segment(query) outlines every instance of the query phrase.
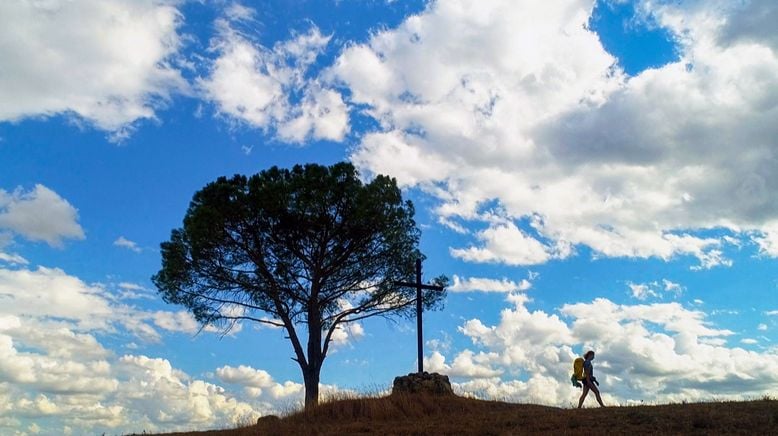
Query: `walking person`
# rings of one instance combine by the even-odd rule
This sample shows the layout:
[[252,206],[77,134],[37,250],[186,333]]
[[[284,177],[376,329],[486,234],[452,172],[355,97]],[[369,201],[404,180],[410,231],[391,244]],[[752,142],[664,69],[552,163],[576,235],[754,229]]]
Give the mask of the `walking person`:
[[595,352],[591,350],[584,355],[583,372],[583,378],[581,382],[583,385],[583,391],[579,401],[578,408],[582,407],[584,401],[590,390],[594,392],[597,401],[601,407],[605,407],[602,401],[598,387],[599,384],[594,376],[592,361],[595,356]]

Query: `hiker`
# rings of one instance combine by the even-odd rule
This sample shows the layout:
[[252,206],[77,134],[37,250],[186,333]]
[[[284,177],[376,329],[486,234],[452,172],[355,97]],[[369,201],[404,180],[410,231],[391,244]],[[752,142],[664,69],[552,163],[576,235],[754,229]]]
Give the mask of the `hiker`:
[[605,407],[602,401],[598,387],[599,384],[593,374],[593,368],[592,361],[595,356],[595,351],[590,350],[584,355],[583,370],[583,378],[581,382],[583,385],[583,391],[579,401],[578,408],[582,407],[584,401],[590,390],[594,392],[597,401],[601,407]]

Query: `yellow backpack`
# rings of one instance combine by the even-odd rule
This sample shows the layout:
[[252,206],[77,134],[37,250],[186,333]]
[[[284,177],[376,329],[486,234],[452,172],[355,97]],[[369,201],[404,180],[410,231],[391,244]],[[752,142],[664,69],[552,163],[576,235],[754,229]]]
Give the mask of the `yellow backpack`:
[[573,375],[576,380],[582,380],[585,378],[584,369],[584,358],[579,357],[574,360],[573,367]]

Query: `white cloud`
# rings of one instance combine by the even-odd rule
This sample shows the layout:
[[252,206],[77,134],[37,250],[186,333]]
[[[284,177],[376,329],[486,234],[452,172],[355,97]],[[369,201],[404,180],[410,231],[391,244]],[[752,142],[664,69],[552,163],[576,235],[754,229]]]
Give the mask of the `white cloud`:
[[[266,371],[245,365],[234,367],[227,365],[216,369],[216,377],[224,383],[242,386],[245,393],[256,401],[269,407],[272,403],[279,404],[284,404],[288,407],[295,404],[301,407],[304,396],[304,384],[288,381],[281,383],[277,381]],[[345,392],[356,394],[352,391],[342,389],[335,385],[329,385],[319,383],[320,398],[336,397]]]
[[417,137],[396,131],[381,133],[369,133],[362,137],[360,147],[352,154],[351,159],[358,166],[369,169],[375,173],[388,174],[396,178],[399,186],[407,186],[429,181],[443,177],[455,168],[446,158],[429,153],[425,153],[423,149],[414,143],[418,143]]
[[118,371],[123,375],[122,391],[118,396],[130,406],[128,419],[135,416],[141,419],[138,423],[147,422],[154,428],[183,429],[190,429],[194,426],[234,423],[233,425],[248,418],[254,420],[260,415],[251,405],[226,393],[222,387],[200,380],[192,379],[184,373],[172,367],[169,360],[132,355],[127,355],[119,358]]
[[765,331],[768,330],[768,326],[766,324],[762,323],[761,323],[757,326],[757,330],[761,331]]
[[107,329],[109,321],[114,312],[109,302],[103,294],[103,289],[95,286],[89,286],[77,278],[68,275],[62,270],[43,267],[33,270],[22,269],[16,270],[0,269],[0,313],[23,317],[46,318],[50,317],[67,320],[76,324],[79,328],[88,329],[98,328]]
[[295,142],[300,143],[309,138],[342,141],[349,130],[348,110],[339,93],[313,84],[307,89],[301,102],[288,115],[288,119],[278,125],[277,132],[279,138],[287,142]]
[[679,284],[663,278],[662,282],[664,289],[664,291],[668,292],[672,292],[676,294],[676,296],[680,295],[684,290],[685,288]]
[[11,253],[5,253],[0,251],[0,262],[4,262],[8,263],[12,265],[26,265],[30,263],[23,257],[17,254]]
[[761,253],[771,257],[778,257],[778,220],[771,222],[763,227],[758,235],[754,237],[755,242],[759,245]]
[[658,295],[652,288],[649,284],[640,284],[628,283],[628,287],[630,288],[633,297],[640,300],[645,300],[650,297],[657,297]]
[[80,240],[85,238],[84,232],[78,222],[78,212],[69,202],[47,187],[37,184],[33,190],[25,193],[20,187],[11,193],[0,189],[0,230],[7,230],[33,241],[43,241],[52,246],[61,247],[64,239],[76,239]]
[[432,356],[424,359],[425,367],[431,372],[437,372],[446,374],[452,377],[464,377],[477,379],[498,377],[505,371],[501,369],[496,369],[492,367],[492,363],[498,357],[496,353],[485,353],[481,352],[477,354],[469,350],[465,350],[458,354],[450,365],[445,363],[445,357],[437,351],[433,352]]
[[[128,340],[128,350],[139,347],[128,339],[162,342],[162,332],[192,333],[200,329],[189,312],[145,311],[125,304],[112,292],[140,292],[144,287],[133,283],[121,283],[115,286],[91,285],[56,268],[39,267],[35,270],[0,268],[0,424],[11,418],[33,419],[45,434],[60,434],[65,426],[87,433],[120,432],[190,430],[194,428],[224,428],[248,421],[302,399],[302,385],[290,381],[276,382],[264,371],[251,369],[255,374],[266,374],[271,383],[252,382],[264,389],[264,394],[243,389],[233,392],[213,383],[193,377],[174,367],[168,360],[141,355],[118,356],[101,342],[106,336]],[[227,383],[244,384],[237,374],[249,367],[240,367],[231,373],[223,368],[217,372]],[[325,386],[326,391],[337,390],[332,386]]]
[[28,117],[72,114],[93,124],[98,128],[114,132],[117,139],[127,135],[130,124],[137,120],[154,118],[155,112],[170,96],[171,92],[186,89],[186,84],[171,62],[182,44],[176,31],[182,19],[173,2],[165,0],[86,0],[74,1],[52,0],[35,2],[0,2],[0,40],[7,41],[0,49],[4,67],[0,72],[0,120],[13,121]]
[[[59,337],[57,332],[61,329],[76,336],[81,333],[97,334],[116,333],[118,329],[146,342],[161,342],[162,336],[155,326],[169,332],[178,332],[192,334],[200,331],[199,326],[190,313],[182,311],[175,312],[163,311],[149,312],[121,302],[127,298],[148,298],[148,294],[137,292],[143,287],[129,283],[121,283],[115,292],[100,284],[87,284],[59,269],[42,267],[33,270],[0,268],[0,317],[6,315],[19,320],[25,327],[18,332],[39,328],[50,333],[52,338]],[[30,345],[34,342],[30,332],[22,336],[17,332],[14,338]],[[204,330],[208,332],[215,332],[220,330],[208,325]],[[240,331],[240,324],[233,329],[233,333]],[[83,355],[89,354],[82,350]]]
[[[490,326],[477,319],[466,321],[459,330],[471,339],[476,350],[461,350],[452,360],[462,362],[458,370],[438,351],[426,359],[430,366],[456,373],[455,387],[461,392],[486,395],[518,401],[530,401],[556,405],[573,404],[580,392],[570,388],[568,380],[576,350],[594,349],[597,353],[595,368],[606,402],[623,404],[648,400],[660,402],[717,398],[745,399],[768,394],[778,387],[778,361],[775,351],[756,352],[726,345],[726,340],[733,332],[712,326],[703,312],[687,309],[676,303],[618,305],[606,299],[597,299],[589,303],[566,304],[559,309],[563,317],[527,309],[528,297],[524,294],[514,294],[508,300],[512,306],[502,311],[498,323]],[[744,339],[743,344],[755,344],[753,339]]]
[[[218,35],[212,42],[213,49],[219,56],[214,60],[208,77],[199,79],[198,83],[205,97],[215,103],[220,113],[230,118],[264,130],[275,129],[277,136],[283,141],[300,143],[310,138],[341,141],[349,131],[348,109],[339,94],[306,77],[307,71],[327,45],[331,37],[322,35],[315,26],[306,33],[297,35],[290,40],[276,43],[273,48],[266,48],[254,42],[246,33],[236,29],[244,22],[252,22],[253,11],[244,7],[233,8],[228,11],[227,17],[217,20]],[[299,94],[300,102],[293,102],[292,94]]]
[[241,365],[238,367],[232,367],[227,365],[216,369],[216,375],[222,382],[229,383],[240,384],[246,386],[258,388],[267,388],[273,385],[274,382],[270,374],[263,370],[257,370],[249,366]]
[[663,278],[661,281],[654,281],[646,283],[636,283],[628,282],[627,285],[630,288],[631,294],[636,299],[644,301],[650,298],[662,298],[664,293],[672,293],[676,298],[682,294],[685,288],[679,284]]
[[219,379],[225,383],[235,384],[243,386],[248,395],[255,398],[260,397],[275,400],[287,400],[292,399],[299,400],[304,392],[304,385],[289,381],[282,383],[276,382],[268,372],[243,365],[232,367],[227,365],[217,369],[216,374]]
[[492,226],[478,233],[477,238],[483,242],[483,247],[472,246],[467,248],[451,248],[450,252],[453,257],[460,258],[467,261],[482,263],[489,262],[503,262],[509,265],[532,265],[544,263],[554,257],[551,247],[546,246],[520,229],[512,222]]
[[340,324],[333,333],[331,337],[333,347],[330,352],[337,350],[337,348],[351,343],[356,340],[358,340],[365,336],[364,327],[359,323]]
[[[475,234],[477,245],[450,249],[453,256],[470,261],[531,265],[570,255],[577,244],[591,247],[597,257],[656,257],[667,261],[687,255],[699,259],[698,269],[732,265],[724,250],[734,235],[757,240],[764,254],[772,256],[777,252],[778,199],[768,194],[777,190],[774,111],[778,100],[778,66],[773,26],[750,32],[743,22],[754,7],[772,17],[776,8],[715,2],[642,2],[639,9],[657,25],[668,29],[679,44],[679,61],[627,78],[616,66],[616,60],[604,50],[597,35],[586,28],[595,0],[534,2],[454,0],[429,3],[426,10],[394,28],[376,32],[367,43],[348,47],[323,77],[350,90],[350,102],[379,123],[380,130],[365,136],[350,158],[364,171],[394,175],[402,185],[417,185],[440,200],[439,219],[459,226],[486,223],[490,228]],[[480,209],[496,202],[508,223],[529,219],[534,231],[529,234],[504,221],[486,220]],[[699,237],[700,229],[724,228],[731,234],[719,237]],[[718,28],[730,18],[729,30]]]
[[[328,352],[330,354],[337,351],[340,348],[349,345],[365,336],[364,328],[361,322],[350,322],[352,323],[339,324],[336,328],[331,337],[331,346]],[[338,302],[341,311],[349,310],[353,308],[352,302],[342,297]]]
[[118,237],[113,243],[114,246],[122,247],[132,251],[138,253],[142,252],[142,249],[138,246],[136,242],[127,239],[123,236]]
[[467,278],[461,278],[457,275],[453,275],[453,284],[446,289],[451,292],[470,292],[474,291],[489,292],[502,292],[504,293],[518,291],[524,291],[530,289],[532,285],[528,280],[522,279],[519,283],[503,278],[499,280],[494,279],[473,277]]
[[[111,392],[116,389],[117,383],[108,373],[109,365],[107,361],[102,359],[94,359],[95,353],[91,352],[86,356],[59,353],[59,355],[51,353],[45,355],[21,351],[16,348],[10,336],[1,335],[0,340],[0,353],[3,357],[4,362],[0,368],[4,381],[12,383],[18,387],[22,387],[49,394],[82,395],[87,395]],[[68,344],[58,338],[45,338],[45,344],[53,350],[58,351],[53,346]],[[73,332],[66,332],[68,336]],[[89,347],[90,351],[95,347]],[[96,343],[90,345],[97,346]]]
[[165,330],[173,332],[182,332],[192,334],[197,333],[201,328],[190,312],[186,311],[171,312],[165,311],[158,311],[153,314],[154,324]]
[[120,299],[155,299],[154,292],[138,284],[134,283],[125,282],[121,282],[116,286],[120,289],[118,297]]

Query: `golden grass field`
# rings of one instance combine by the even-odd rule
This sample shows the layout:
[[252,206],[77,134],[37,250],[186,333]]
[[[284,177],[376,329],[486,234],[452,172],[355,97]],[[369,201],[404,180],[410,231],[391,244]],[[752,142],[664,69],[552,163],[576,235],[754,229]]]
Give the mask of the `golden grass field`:
[[643,406],[573,409],[482,400],[451,396],[403,395],[392,395],[378,398],[353,398],[326,401],[312,411],[301,411],[279,419],[263,419],[260,423],[232,429],[200,432],[174,433],[169,435],[214,435],[237,436],[260,435],[491,435],[540,434],[566,435],[605,434],[637,435],[642,434],[711,434],[778,435],[778,401],[769,399],[740,402],[714,402]]

